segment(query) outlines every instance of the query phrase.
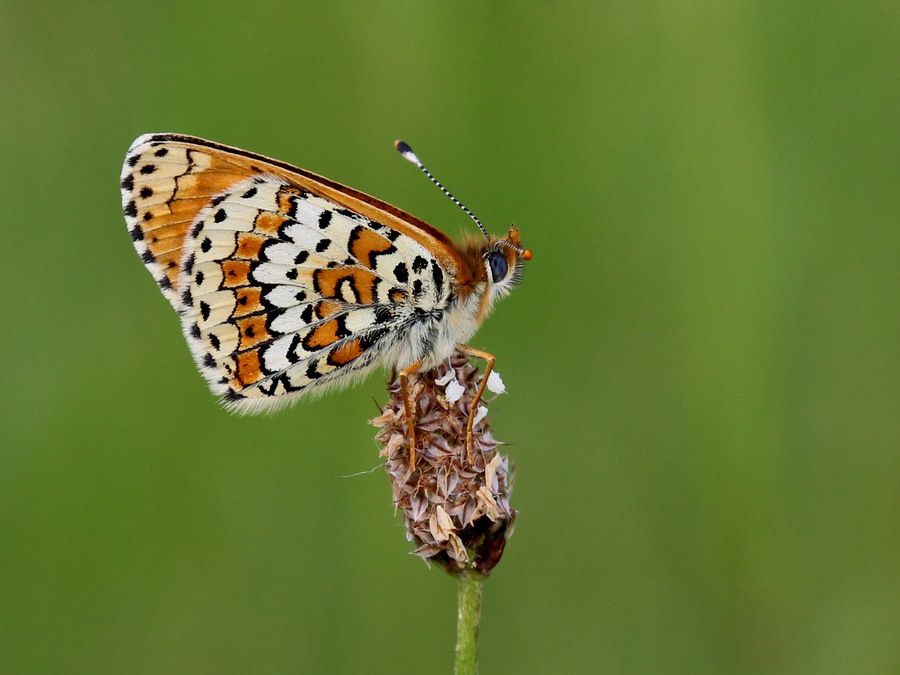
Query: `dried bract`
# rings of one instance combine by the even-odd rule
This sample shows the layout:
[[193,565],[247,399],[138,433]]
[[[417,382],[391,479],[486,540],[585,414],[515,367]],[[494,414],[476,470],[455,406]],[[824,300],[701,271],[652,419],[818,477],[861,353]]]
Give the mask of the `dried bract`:
[[[405,409],[398,380],[389,385],[390,398],[381,415],[370,422],[380,429],[375,438],[382,444],[381,454],[392,483],[394,503],[402,512],[407,529],[407,538],[419,547],[413,552],[426,560],[440,564],[453,575],[472,570],[487,576],[501,558],[507,540],[511,534],[516,512],[508,505],[513,477],[507,459],[496,450],[502,444],[494,439],[487,418],[487,401],[480,402],[473,431],[473,463],[469,462],[466,449],[466,427],[481,375],[464,354],[456,354],[449,361],[428,372],[416,372],[409,379],[409,388],[414,404],[417,448],[415,472],[410,470],[408,429]],[[504,391],[499,376],[489,382],[491,391]]]

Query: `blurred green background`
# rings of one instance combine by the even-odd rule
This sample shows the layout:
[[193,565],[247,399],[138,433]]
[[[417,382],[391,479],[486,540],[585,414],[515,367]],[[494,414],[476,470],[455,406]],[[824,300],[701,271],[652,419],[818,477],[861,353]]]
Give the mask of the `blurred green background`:
[[518,466],[513,500],[521,515],[504,559],[486,586],[481,648],[481,673],[897,673],[900,665],[900,9],[896,2],[331,2],[164,2],[6,2],[0,5],[0,259],[4,281],[0,337],[4,385],[0,422],[0,670],[11,673],[379,673],[452,671],[456,589],[452,578],[412,557],[383,472],[345,477],[377,466],[372,397],[384,401],[383,377],[270,417],[236,418],[219,409],[192,363],[175,315],[134,253],[121,214],[118,183],[122,158],[133,138],[148,130],[191,133],[289,161],[388,200],[454,235],[473,225],[390,147],[395,138],[406,139],[439,177],[497,234],[516,221],[534,254],[521,285],[471,342],[494,353],[510,393],[492,406],[494,428]]

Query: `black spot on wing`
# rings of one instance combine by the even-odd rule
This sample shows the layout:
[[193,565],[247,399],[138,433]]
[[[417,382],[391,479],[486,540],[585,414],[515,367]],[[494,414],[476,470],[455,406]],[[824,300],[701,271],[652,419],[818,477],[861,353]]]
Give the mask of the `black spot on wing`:
[[440,298],[443,294],[444,275],[436,260],[432,260],[432,275],[436,290],[436,296]]
[[399,282],[404,283],[408,282],[409,276],[408,269],[405,263],[401,262],[395,266],[393,271],[394,275]]
[[412,270],[416,273],[420,273],[427,268],[427,260],[421,256],[417,255],[414,260],[412,264]]

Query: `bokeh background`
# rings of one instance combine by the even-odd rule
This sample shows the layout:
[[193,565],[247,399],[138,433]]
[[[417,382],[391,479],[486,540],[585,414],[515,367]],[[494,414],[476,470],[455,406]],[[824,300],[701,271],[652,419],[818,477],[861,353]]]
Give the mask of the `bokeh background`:
[[494,353],[510,393],[492,406],[495,430],[516,463],[517,529],[486,591],[480,652],[482,673],[896,673],[900,668],[900,9],[896,2],[308,2],[122,2],[0,3],[0,264],[2,268],[0,443],[0,671],[12,673],[336,673],[451,672],[456,584],[415,557],[391,506],[388,480],[378,467],[370,419],[385,396],[381,374],[356,387],[266,418],[236,418],[219,409],[194,368],[174,314],[133,252],[119,205],[118,177],[124,153],[135,136],[152,130],[191,133],[280,158],[379,196],[455,235],[473,225],[390,146],[402,137],[495,233],[516,221],[534,254],[521,287],[502,304],[471,343]]

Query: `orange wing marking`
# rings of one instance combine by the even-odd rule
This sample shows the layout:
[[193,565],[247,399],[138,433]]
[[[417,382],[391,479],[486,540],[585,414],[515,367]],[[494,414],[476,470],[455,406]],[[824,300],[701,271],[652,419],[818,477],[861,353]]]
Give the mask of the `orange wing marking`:
[[317,269],[314,273],[313,278],[316,291],[325,298],[347,299],[343,295],[345,284],[355,298],[349,301],[364,304],[375,304],[374,287],[379,280],[373,272],[359,268],[349,268],[337,267],[333,268]]
[[394,250],[394,245],[387,239],[369,229],[360,227],[355,230],[351,238],[349,249],[350,254],[370,269],[374,269],[376,264],[375,255]]
[[261,296],[261,290],[255,286],[248,288],[242,288],[235,291],[235,309],[232,317],[238,317],[262,311]]
[[364,350],[359,339],[355,339],[344,343],[335,349],[329,354],[328,361],[331,365],[340,366],[345,365],[363,354]]
[[236,376],[232,381],[232,387],[237,390],[255,383],[263,378],[258,352],[254,351],[250,351],[238,355],[237,360],[237,371]]
[[239,286],[245,286],[249,284],[248,276],[251,270],[251,266],[248,262],[237,260],[226,260],[221,263],[223,274],[222,288],[233,288]]
[[316,350],[332,345],[343,337],[346,337],[346,330],[339,319],[333,319],[318,326],[302,341],[305,348],[311,351]]
[[266,325],[265,317],[261,316],[256,316],[240,320],[236,322],[241,336],[239,348],[241,350],[249,349],[270,338]]

